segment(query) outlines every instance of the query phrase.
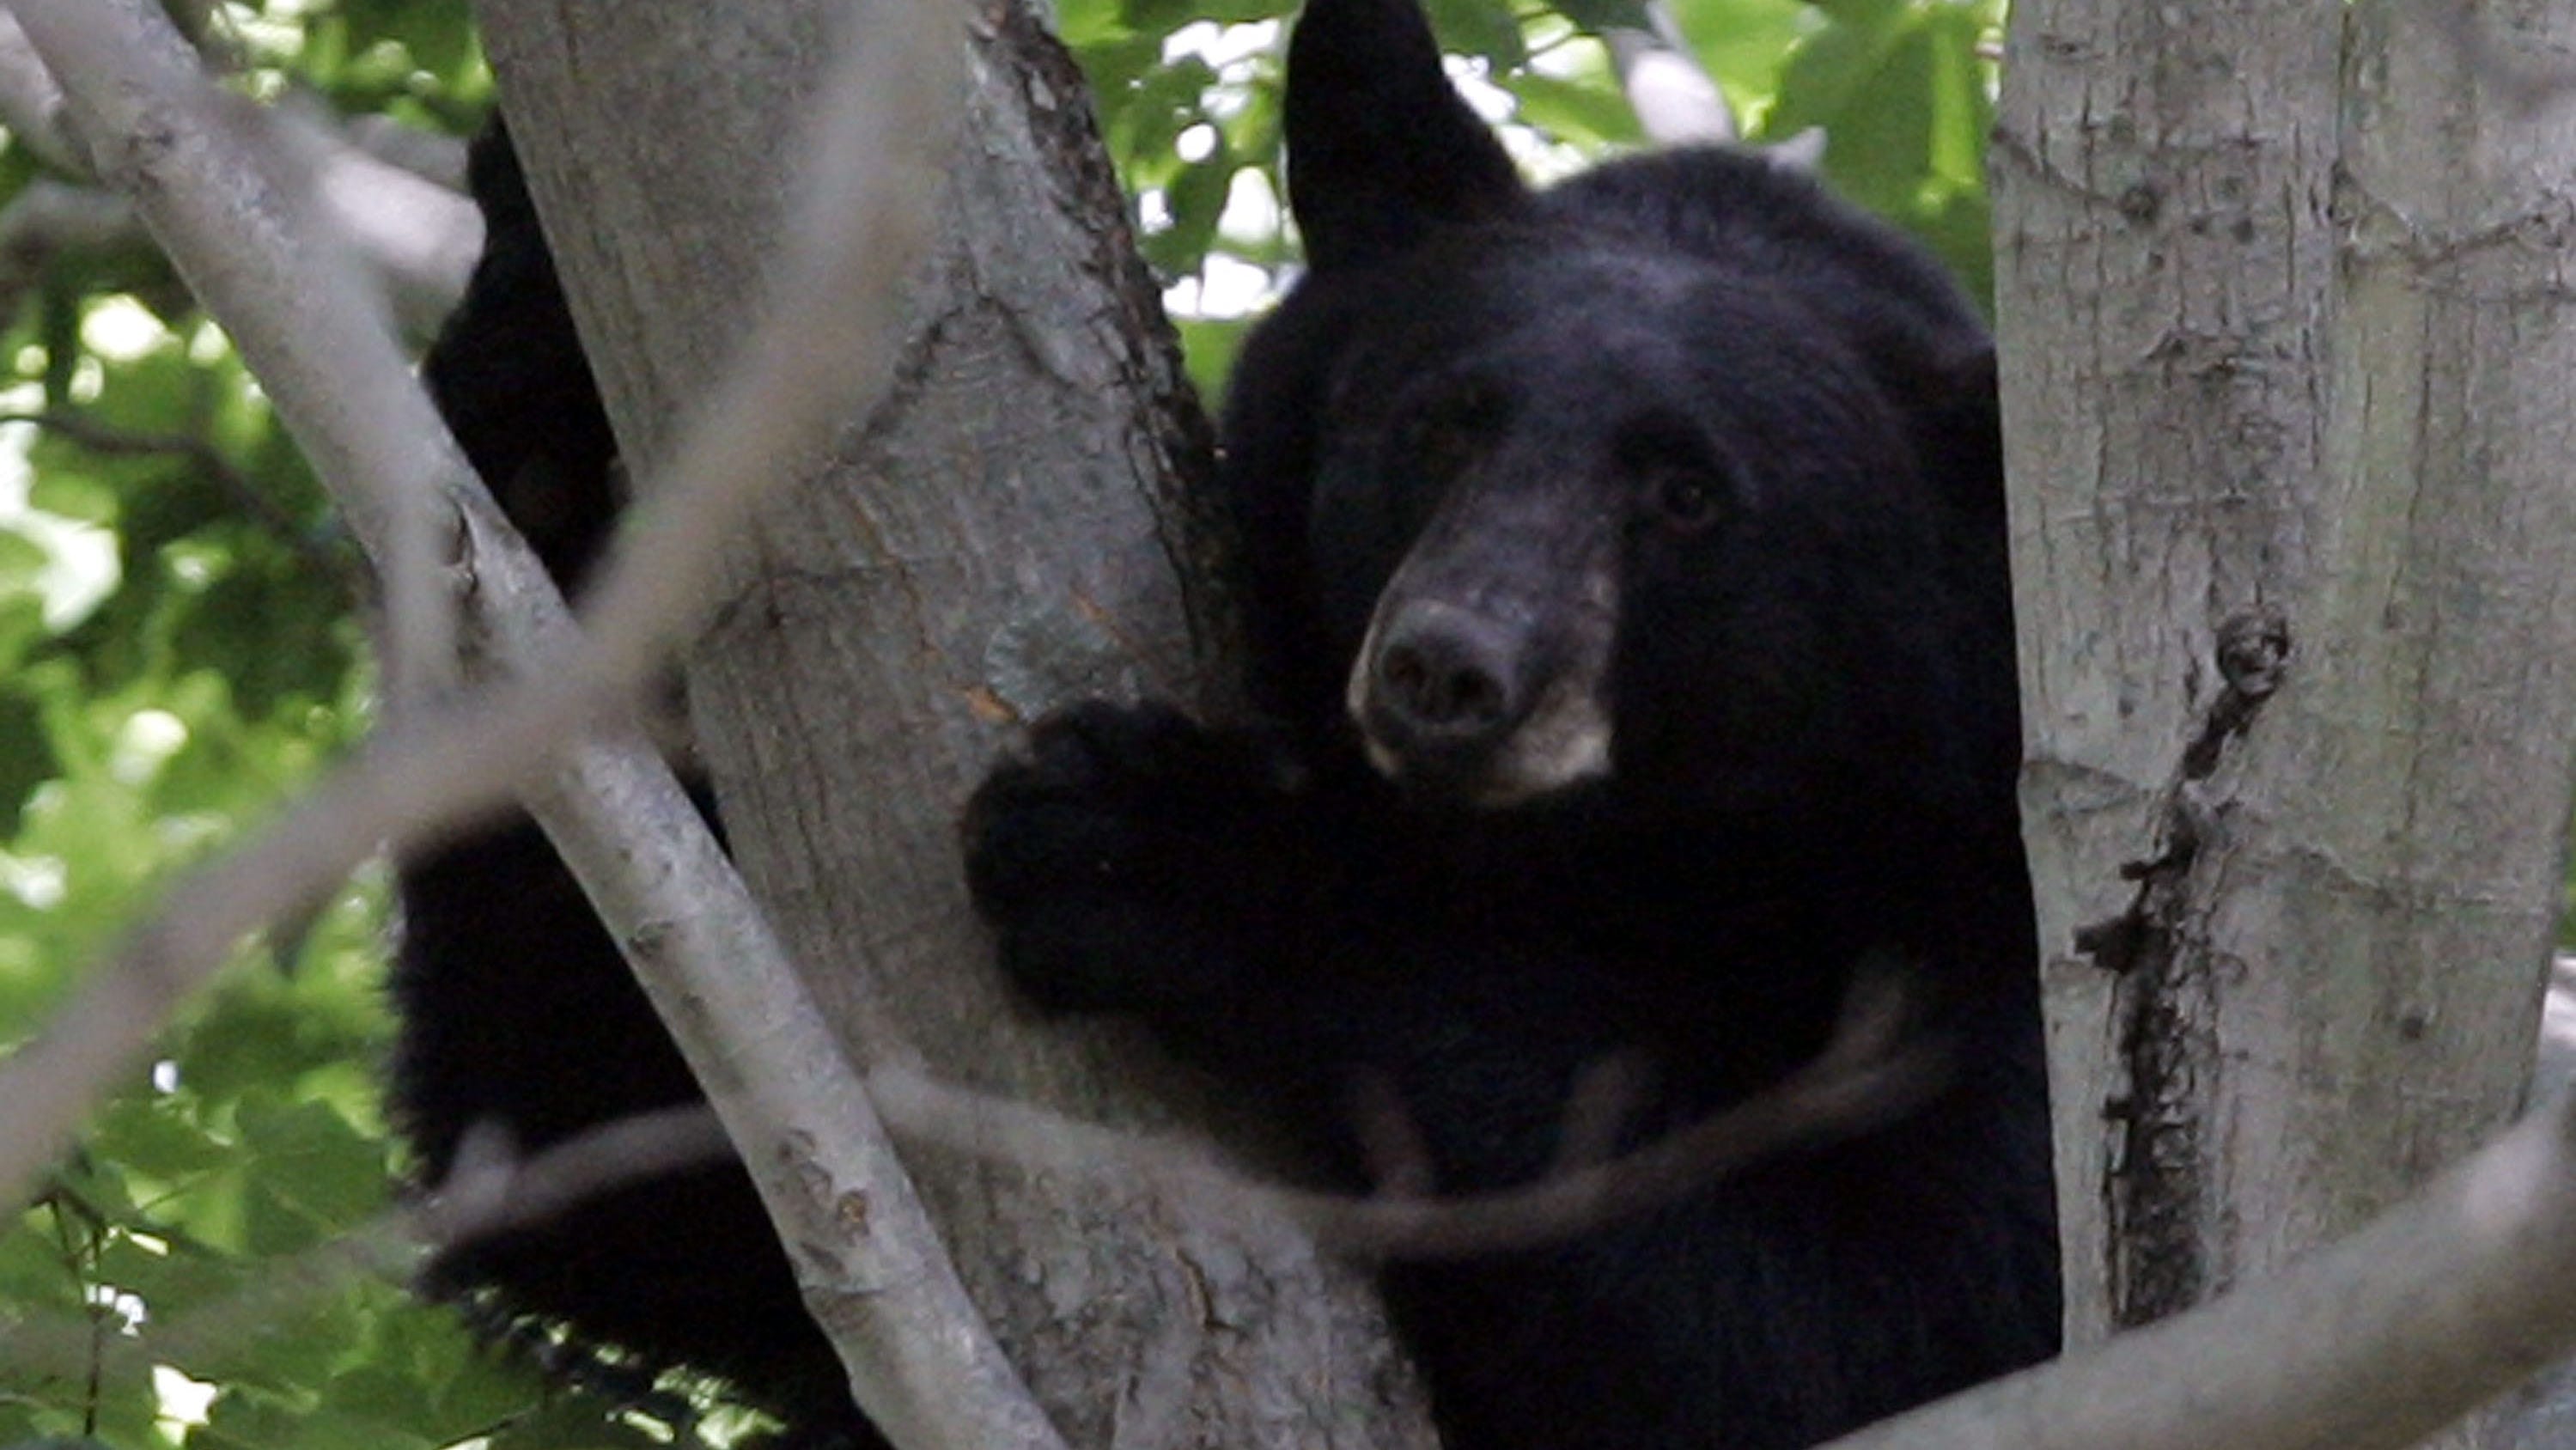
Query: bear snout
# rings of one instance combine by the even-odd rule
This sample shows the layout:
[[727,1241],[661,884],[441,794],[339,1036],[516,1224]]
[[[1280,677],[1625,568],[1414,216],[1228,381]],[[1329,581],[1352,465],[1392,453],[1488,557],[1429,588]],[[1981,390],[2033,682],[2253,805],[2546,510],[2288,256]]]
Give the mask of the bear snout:
[[1452,776],[1472,772],[1527,716],[1538,685],[1535,649],[1527,629],[1476,611],[1433,599],[1406,602],[1382,622],[1355,673],[1352,693],[1355,718],[1376,751],[1393,757],[1400,772]]

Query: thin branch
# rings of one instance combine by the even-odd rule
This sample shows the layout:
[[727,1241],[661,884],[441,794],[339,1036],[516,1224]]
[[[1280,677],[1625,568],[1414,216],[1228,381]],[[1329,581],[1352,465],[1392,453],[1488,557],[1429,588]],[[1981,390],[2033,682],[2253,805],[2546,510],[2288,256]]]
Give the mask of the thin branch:
[[438,572],[454,525],[436,515],[439,498],[460,492],[467,473],[379,314],[378,296],[313,212],[301,169],[277,161],[280,128],[271,113],[214,87],[159,7],[142,0],[23,0],[15,15],[66,93],[70,117],[99,178],[128,196],[195,295],[222,323],[378,564],[390,630],[389,690],[397,701],[423,694],[452,664],[452,604]]
[[345,244],[355,249],[391,302],[397,320],[407,336],[429,337],[462,296],[483,241],[480,213],[459,192],[349,142],[315,118],[299,117],[280,127],[281,154],[295,164],[310,195],[302,200],[332,222]]
[[[21,0],[20,13],[115,175],[258,371],[373,553],[402,559],[390,502],[404,495],[446,498],[465,522],[479,622],[535,682],[496,691],[468,713],[425,709],[380,737],[254,844],[187,878],[30,1046],[0,1066],[0,1182],[23,1183],[182,993],[199,983],[240,935],[336,880],[380,838],[411,842],[489,807],[587,725],[619,712],[693,625],[720,540],[763,488],[792,477],[834,427],[883,397],[899,342],[899,284],[928,246],[932,195],[958,107],[958,17],[940,3],[885,7],[834,88],[767,324],[680,446],[609,566],[587,641],[577,645],[542,572],[471,483],[426,401],[333,276],[316,304],[314,271],[331,271],[246,146],[237,112],[214,97],[145,0]],[[715,855],[659,760],[631,740],[582,747],[531,802],[629,945],[677,1032],[790,1242],[816,1312],[850,1364],[863,1407],[890,1437],[909,1447],[1059,1443],[968,1303],[847,1064],[731,873],[689,864]],[[617,840],[641,813],[668,827],[628,851]],[[695,932],[716,938],[705,951],[653,950]],[[755,1023],[756,1042],[724,1036]]]
[[212,478],[266,526],[283,534],[298,531],[298,522],[255,489],[208,440],[194,435],[122,429],[69,408],[36,412],[0,412],[0,424],[29,424],[57,435],[92,452],[115,457],[167,456],[179,459]]
[[[339,128],[350,145],[376,160],[396,167],[448,191],[462,195],[467,186],[467,144],[456,137],[424,130],[382,114],[364,114],[346,118]],[[327,124],[327,118],[317,118],[317,124]]]
[[[589,1198],[729,1157],[731,1149],[711,1111],[692,1105],[608,1122],[522,1160],[494,1136],[478,1137],[459,1158],[457,1168],[436,1191],[300,1253],[262,1262],[244,1287],[170,1321],[106,1343],[107,1355],[183,1364],[201,1363],[305,1305],[327,1298],[360,1277],[410,1278],[424,1245],[443,1249],[544,1221]],[[93,1315],[76,1327],[41,1320],[0,1330],[0,1363],[39,1373],[87,1373],[94,1355]],[[110,1231],[108,1219],[59,1189],[50,1200],[81,1212],[94,1236]]]
[[[409,335],[426,336],[460,298],[482,238],[479,214],[461,194],[462,149],[459,143],[368,118],[337,128],[315,108],[301,107],[297,151],[316,204],[357,248]],[[69,177],[88,179],[95,175],[92,160],[63,128],[63,94],[15,15],[0,6],[0,126],[48,167]]]
[[[757,909],[669,774],[647,750],[584,748],[526,802],[620,938],[700,1081],[732,1131],[794,1256],[808,1305],[850,1368],[859,1403],[886,1437],[905,1447],[1062,1444],[964,1292],[867,1094]],[[711,586],[716,554],[703,545],[740,515],[743,483],[795,477],[812,444],[886,395],[903,333],[902,284],[931,243],[934,195],[962,101],[954,12],[931,3],[881,7],[825,99],[788,232],[781,283],[761,343],[725,375],[709,411],[726,425],[684,431],[659,479],[650,480],[590,619],[594,649],[638,672],[658,663],[684,626],[667,601],[699,599]],[[689,825],[639,838],[619,825],[642,815]],[[723,892],[682,892],[681,883],[713,883]]]
[[[1666,1207],[1745,1167],[1788,1149],[1866,1130],[1921,1104],[1944,1075],[1945,1055],[1933,1042],[1904,1039],[1897,1027],[1902,1014],[1886,980],[1862,979],[1827,1050],[1807,1067],[1765,1092],[1631,1152],[1604,1160],[1572,1163],[1524,1187],[1465,1197],[1381,1196],[1363,1199],[1263,1183],[1229,1169],[1194,1142],[1106,1128],[1021,1102],[944,1084],[908,1069],[881,1067],[868,1074],[869,1093],[897,1133],[1006,1162],[1026,1172],[1155,1184],[1174,1202],[1203,1208],[1214,1218],[1273,1216],[1296,1222],[1325,1247],[1368,1258],[1439,1259],[1490,1254],[1564,1240],[1614,1220]],[[1407,1193],[1424,1179],[1400,1152],[1386,1170]]]
[[221,489],[237,507],[317,571],[340,580],[354,598],[363,597],[368,584],[350,556],[336,552],[317,541],[313,530],[285,510],[237,468],[206,438],[193,434],[146,432],[121,429],[74,410],[56,409],[32,413],[0,412],[0,424],[25,423],[46,430],[97,454],[122,457],[165,456],[177,459]]
[[498,1132],[469,1133],[446,1180],[410,1212],[410,1237],[443,1250],[548,1222],[594,1196],[731,1158],[732,1148],[715,1113],[702,1103],[631,1115],[590,1129],[523,1160]]
[[62,93],[18,22],[6,7],[0,7],[0,127],[49,167],[72,176],[87,175],[87,167],[61,132]]
[[1733,115],[1717,82],[1700,64],[1664,0],[1642,0],[1643,26],[1605,26],[1600,33],[1631,107],[1649,138],[1661,145],[1729,143],[1738,137]]
[[204,69],[215,76],[236,77],[247,65],[245,50],[216,0],[164,0],[164,9],[176,30],[197,53]]
[[2218,1301],[1834,1442],[1829,1450],[2303,1450],[2402,1450],[2555,1360],[2576,1337],[2576,1095],[2561,1094],[2489,1146],[2359,1232],[2269,1280],[2241,1288]]
[[104,251],[127,246],[149,248],[152,240],[125,198],[106,191],[39,177],[29,182],[5,207],[0,207],[0,326],[19,315],[25,295],[39,283],[55,257],[67,251]]

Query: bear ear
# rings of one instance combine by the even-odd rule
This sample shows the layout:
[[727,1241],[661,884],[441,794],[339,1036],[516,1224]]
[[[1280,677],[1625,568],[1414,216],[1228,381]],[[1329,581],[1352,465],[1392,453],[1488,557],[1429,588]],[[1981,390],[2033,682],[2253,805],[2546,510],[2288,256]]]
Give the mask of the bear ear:
[[1310,267],[1320,271],[1363,265],[1399,255],[1435,225],[1504,214],[1524,199],[1525,189],[1501,144],[1447,81],[1435,39],[1416,0],[1309,0],[1291,38],[1284,110],[1290,203],[1303,237]]

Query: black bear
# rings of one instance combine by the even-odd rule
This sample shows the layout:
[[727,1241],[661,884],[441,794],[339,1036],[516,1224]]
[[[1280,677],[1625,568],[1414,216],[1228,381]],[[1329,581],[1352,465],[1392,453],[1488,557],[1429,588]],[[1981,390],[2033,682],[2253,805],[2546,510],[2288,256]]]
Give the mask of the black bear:
[[[404,862],[397,877],[405,927],[391,988],[400,1023],[391,1082],[392,1105],[428,1183],[445,1178],[469,1128],[503,1128],[519,1151],[534,1152],[623,1117],[700,1100],[696,1082],[576,882],[533,823],[522,815]],[[533,1227],[461,1246],[434,1261],[425,1287],[468,1303],[496,1331],[527,1324],[570,1329],[576,1351],[613,1346],[626,1373],[601,1378],[605,1388],[638,1391],[672,1365],[718,1375],[790,1424],[794,1444],[863,1447],[884,1444],[852,1407],[839,1361],[809,1317],[746,1170],[729,1161],[603,1194]],[[471,462],[564,588],[578,589],[603,549],[617,509],[613,437],[507,134],[497,121],[472,147],[469,182],[486,221],[486,245],[465,297],[423,360],[424,379]]]
[[1311,268],[1241,352],[1225,414],[1223,495],[1242,531],[1260,729],[1209,730],[1161,708],[1082,705],[1037,727],[1028,760],[997,771],[969,809],[969,878],[1014,980],[1046,1007],[1138,1013],[1169,1044],[1306,1127],[1358,1188],[1354,1088],[1408,1118],[1442,1192],[1522,1185],[1548,1171],[1586,1066],[1615,1056],[1645,1064],[1652,1086],[1623,1119],[1632,1143],[1721,1111],[1814,1058],[1865,963],[1899,963],[1922,1039],[1942,1045],[1947,1080],[1894,1123],[1765,1158],[1670,1205],[1537,1250],[1388,1265],[1381,1281],[1452,1450],[1647,1446],[1790,1450],[2047,1356],[2057,1346],[2059,1294],[2032,918],[2013,796],[2019,736],[1992,351],[1975,313],[1930,260],[1894,233],[1754,156],[1706,149],[1625,159],[1535,193],[1452,89],[1415,0],[1310,0],[1290,47],[1285,118],[1291,199]]
[[[1163,709],[1083,706],[1046,724],[969,808],[967,869],[1008,971],[1044,1006],[1138,1012],[1179,1052],[1244,1082],[1359,1186],[1349,1096],[1364,1082],[1414,1124],[1446,1193],[1528,1182],[1554,1162],[1573,1080],[1613,1055],[1651,1071],[1621,1122],[1631,1143],[1695,1121],[1798,1069],[1818,1052],[1863,961],[1901,964],[1917,1030],[1951,1065],[1943,1088],[1895,1123],[1759,1161],[1677,1203],[1535,1251],[1388,1267],[1383,1282],[1454,1450],[1520,1446],[1794,1447],[2044,1356],[2056,1346],[2057,1282],[2030,910],[2012,802],[2018,733],[1991,354],[1976,317],[1919,251],[1795,177],[1723,151],[1639,157],[1533,194],[1448,84],[1414,0],[1312,0],[1292,44],[1286,120],[1293,196],[1312,269],[1245,347],[1227,404],[1225,494],[1244,535],[1258,729],[1208,730]],[[696,1090],[552,851],[521,821],[405,865],[396,1107],[434,1178],[479,1121],[535,1147]],[[444,1257],[436,1287],[631,1357],[721,1374],[812,1442],[881,1443],[856,1413],[736,1164],[590,1202],[550,1224]],[[474,184],[492,231],[470,295],[425,368],[473,460],[568,585],[586,569],[610,518],[610,440],[513,160],[498,133],[477,147]]]

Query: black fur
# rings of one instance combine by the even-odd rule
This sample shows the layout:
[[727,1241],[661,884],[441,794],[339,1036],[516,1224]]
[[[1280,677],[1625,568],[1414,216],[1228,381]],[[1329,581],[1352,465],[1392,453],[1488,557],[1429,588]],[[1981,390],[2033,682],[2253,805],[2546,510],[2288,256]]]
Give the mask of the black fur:
[[[630,1115],[701,1099],[691,1074],[567,869],[524,815],[403,863],[398,879],[405,927],[392,987],[401,1024],[392,1082],[393,1105],[427,1183],[444,1178],[468,1129],[490,1124],[528,1153]],[[742,1166],[726,1162],[601,1195],[541,1226],[442,1254],[427,1276],[432,1293],[475,1300],[483,1323],[539,1322],[568,1327],[580,1345],[613,1347],[648,1373],[678,1365],[726,1378],[751,1402],[781,1414],[806,1445],[882,1445],[852,1406],[838,1361],[804,1310],[789,1266]],[[471,462],[567,589],[584,579],[615,521],[614,443],[514,154],[498,122],[474,145],[469,175],[488,227],[485,251],[462,302],[424,360],[423,375]],[[701,785],[692,790],[712,822],[712,800]]]
[[[1294,200],[1315,268],[1246,347],[1227,412],[1227,496],[1245,532],[1259,731],[1210,731],[1164,710],[1082,706],[1037,731],[1030,761],[998,771],[969,812],[970,876],[1011,972],[1044,1005],[1140,1012],[1179,1050],[1251,1086],[1357,1183],[1346,1096],[1360,1079],[1393,1089],[1453,1191],[1526,1181],[1549,1163],[1569,1081],[1608,1053],[1641,1053],[1656,1075],[1627,1132],[1636,1141],[1739,1099],[1808,1059],[1862,958],[1916,966],[1923,1021],[1957,1066],[1939,1100],[1890,1128],[1771,1160],[1682,1204],[1542,1252],[1387,1270],[1389,1301],[1431,1376],[1451,1447],[1797,1446],[2051,1352],[2057,1296],[2029,910],[2010,792],[2017,740],[1990,361],[1975,318],[1917,251],[1798,180],[1717,152],[1633,159],[1533,196],[1447,84],[1411,0],[1314,0],[1295,40],[1288,105]],[[499,1123],[527,1149],[697,1091],[559,861],[523,820],[405,865],[396,1106],[434,1180],[471,1124]],[[881,1444],[855,1413],[738,1165],[618,1193],[542,1228],[442,1259],[433,1286],[636,1357],[724,1375],[811,1440]],[[568,587],[583,577],[614,515],[613,445],[514,161],[498,132],[477,146],[474,184],[492,233],[472,290],[424,369],[475,463]],[[1609,770],[1497,809],[1460,804],[1491,743],[1413,718],[1394,785],[1362,761],[1344,685],[1380,607],[1473,602],[1478,576],[1533,607],[1492,645],[1509,681],[1540,685],[1601,621],[1562,618],[1605,559],[1619,596],[1596,689],[1615,727]]]
[[422,378],[467,457],[563,589],[572,593],[582,585],[610,535],[620,501],[615,482],[615,439],[506,127],[497,114],[469,151],[468,182],[486,225],[485,246],[465,294],[422,362]]
[[[1293,200],[1314,267],[1245,347],[1227,404],[1225,490],[1245,534],[1257,694],[1277,727],[1212,731],[1164,709],[1085,705],[1038,727],[1029,760],[997,770],[969,810],[969,877],[1014,978],[1048,1007],[1136,1012],[1173,1046],[1310,1128],[1356,1184],[1347,1096],[1359,1082],[1393,1089],[1453,1193],[1525,1182],[1551,1162],[1570,1084],[1587,1064],[1624,1052],[1650,1063],[1655,1089],[1627,1126],[1633,1141],[1713,1113],[1810,1060],[1863,960],[1906,963],[1923,1031],[1952,1063],[1939,1095],[1892,1126],[1772,1158],[1671,1208],[1541,1251],[1387,1269],[1389,1303],[1427,1370],[1451,1450],[1655,1446],[1790,1450],[2049,1355],[2059,1304],[2031,912],[2013,797],[2018,728],[1990,346],[1973,312],[1918,249],[1795,176],[1716,150],[1633,158],[1532,195],[1444,81],[1414,0],[1311,0],[1291,48],[1287,118]],[[1591,690],[1611,726],[1607,760],[1534,789],[1497,789],[1497,762],[1568,681]]]

